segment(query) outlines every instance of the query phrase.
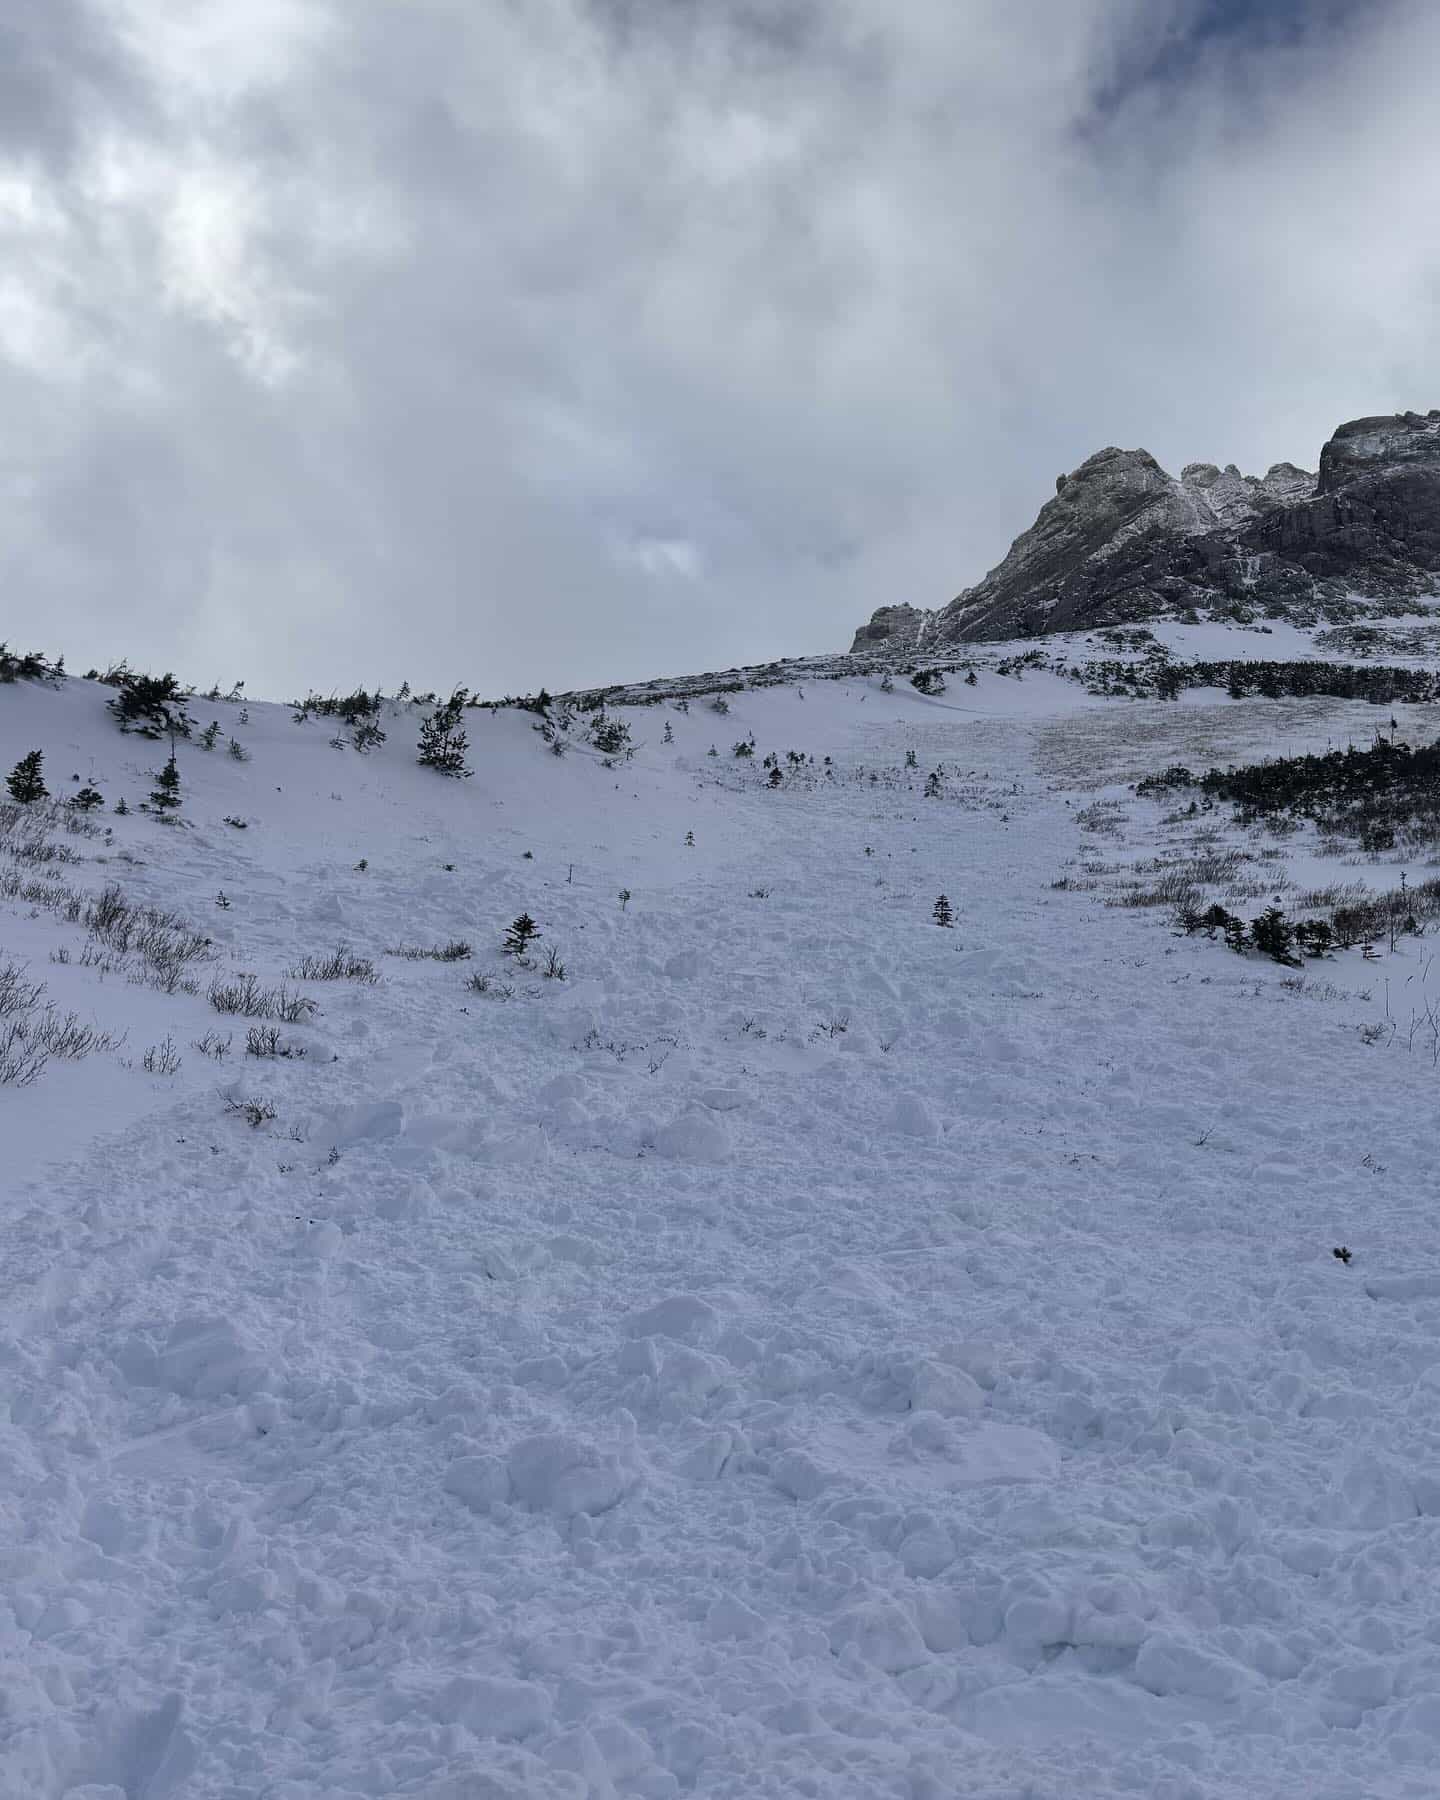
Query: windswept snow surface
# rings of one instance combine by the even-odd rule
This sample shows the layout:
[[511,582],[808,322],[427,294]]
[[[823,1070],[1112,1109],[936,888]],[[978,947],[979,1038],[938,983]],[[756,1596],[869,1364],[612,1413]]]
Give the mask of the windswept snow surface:
[[[669,1800],[669,1796],[1017,1800],[1363,1800],[1435,1794],[1440,1721],[1440,1268],[1434,1223],[1440,1076],[1420,1044],[1365,1042],[1358,1028],[1427,990],[1429,955],[1340,956],[1300,995],[1281,970],[1052,883],[1088,841],[1076,814],[1186,747],[1369,736],[1374,711],[1337,702],[1100,702],[1053,678],[984,676],[933,701],[864,678],[732,695],[730,715],[633,708],[634,762],[550,756],[524,713],[467,714],[475,778],[450,783],[414,765],[415,712],[385,716],[388,744],[364,758],[278,707],[195,704],[250,748],[249,763],[181,744],[185,828],[97,813],[110,839],[54,835],[81,859],[35,872],[181,911],[216,939],[199,996],[165,995],[80,963],[83,929],[19,898],[0,903],[0,944],[56,1002],[128,1041],[0,1094],[4,1301],[0,1331],[0,1792],[9,1800]],[[53,792],[89,776],[135,806],[164,750],[115,731],[96,685],[0,687],[0,770],[39,745]],[[379,982],[298,982],[322,1010],[280,1033],[304,1058],[246,1057],[246,1023],[206,1004],[208,979],[253,970],[267,986],[341,940],[379,966]],[[500,956],[501,931],[525,907],[567,965],[563,983]],[[753,730],[758,747],[816,757],[774,793],[729,748]],[[386,956],[455,937],[475,945],[468,963]],[[144,1071],[143,1052],[169,1035],[183,1063],[171,1077]],[[234,1039],[220,1064],[192,1046],[212,1030]],[[512,986],[509,999],[467,989],[475,972]],[[254,1128],[226,1100],[274,1105]],[[957,928],[930,921],[943,890]]]

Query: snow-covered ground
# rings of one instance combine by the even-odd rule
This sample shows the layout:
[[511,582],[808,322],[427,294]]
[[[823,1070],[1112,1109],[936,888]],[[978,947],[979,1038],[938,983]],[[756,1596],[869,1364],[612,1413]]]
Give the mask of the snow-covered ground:
[[[0,1092],[0,1793],[7,1800],[664,1800],[670,1796],[906,1800],[1370,1800],[1435,1794],[1440,1725],[1440,1260],[1434,1227],[1440,1074],[1421,1042],[1364,1030],[1435,987],[1423,937],[1372,963],[1341,954],[1306,981],[1055,881],[1089,861],[1140,856],[1170,829],[1123,785],[1163,766],[1369,738],[1374,709],[1336,701],[1102,701],[1053,676],[986,674],[933,700],[870,676],[736,693],[724,718],[700,701],[629,710],[634,761],[550,755],[525,712],[467,713],[474,779],[451,783],[414,764],[415,712],[386,713],[387,745],[363,757],[278,706],[194,703],[224,734],[215,753],[182,743],[183,829],[135,812],[166,752],[115,729],[97,685],[0,687],[0,772],[38,746],[54,794],[93,778],[107,796],[96,837],[54,833],[78,858],[25,873],[178,911],[215,939],[197,994],[165,994],[82,962],[86,933],[48,903],[0,901],[0,945],[55,1002],[126,1042]],[[321,1009],[279,1035],[301,1058],[246,1056],[247,1020],[214,1011],[205,988],[250,970],[269,988],[343,940],[381,979],[290,982]],[[501,956],[503,929],[525,908],[566,964],[563,982]],[[758,750],[814,756],[776,791],[729,750],[753,731]],[[474,953],[451,964],[386,954],[455,939]],[[181,1067],[165,1076],[143,1066],[168,1039]],[[1239,633],[1235,656],[1294,651]]]

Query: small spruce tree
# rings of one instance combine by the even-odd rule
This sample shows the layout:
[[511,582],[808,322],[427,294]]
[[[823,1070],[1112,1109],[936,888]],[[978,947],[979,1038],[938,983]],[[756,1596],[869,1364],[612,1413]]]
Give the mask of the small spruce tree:
[[418,748],[418,762],[444,775],[457,778],[468,777],[472,772],[466,765],[468,739],[461,722],[466,696],[465,690],[457,689],[446,702],[436,704],[434,712],[421,721]]
[[163,817],[179,809],[181,805],[180,776],[173,751],[156,780],[156,785],[149,797],[151,804]]
[[1279,963],[1293,965],[1297,962],[1293,949],[1294,928],[1279,906],[1272,904],[1252,923],[1251,936],[1255,948]]
[[776,766],[771,769],[769,780],[769,785],[772,789],[781,787],[783,784],[783,774],[780,767]]
[[1314,958],[1321,958],[1329,954],[1335,936],[1329,923],[1323,920],[1306,920],[1297,925],[1295,932],[1297,947],[1305,955]]
[[27,804],[48,798],[48,790],[43,779],[42,769],[43,753],[37,749],[28,753],[19,760],[8,777],[6,785],[11,796],[18,803]]
[[103,794],[92,785],[86,784],[76,791],[69,804],[75,809],[84,812],[88,812],[103,804]]
[[918,767],[918,762],[916,752],[912,749],[907,749],[905,756],[905,767],[908,769],[914,769]]
[[946,896],[942,894],[935,903],[933,910],[934,923],[943,928],[953,928],[954,920],[951,904]]
[[926,779],[924,791],[926,797],[941,797],[941,782],[939,772],[934,770]]
[[521,912],[508,928],[503,943],[503,948],[506,953],[519,958],[525,955],[531,942],[541,934],[535,922],[527,912]]

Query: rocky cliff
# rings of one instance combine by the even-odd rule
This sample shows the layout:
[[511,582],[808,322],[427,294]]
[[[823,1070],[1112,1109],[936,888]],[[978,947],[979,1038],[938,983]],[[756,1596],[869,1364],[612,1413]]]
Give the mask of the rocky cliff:
[[1402,611],[1405,602],[1440,593],[1440,410],[1360,419],[1341,426],[1322,449],[1318,476],[1282,462],[1262,477],[1244,476],[1233,465],[1189,464],[1174,478],[1145,450],[1102,449],[1056,483],[1056,493],[996,568],[937,612],[904,605],[881,608],[856,634],[851,652],[887,646],[935,651],[961,642],[1005,639],[1169,616],[1348,618],[1369,601]]

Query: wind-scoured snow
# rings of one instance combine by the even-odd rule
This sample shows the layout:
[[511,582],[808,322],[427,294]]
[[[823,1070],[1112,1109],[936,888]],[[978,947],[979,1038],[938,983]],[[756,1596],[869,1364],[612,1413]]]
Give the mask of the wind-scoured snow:
[[[1433,1795],[1440,1732],[1440,1260],[1434,1224],[1440,1075],[1421,1045],[1360,1030],[1436,990],[1425,938],[1335,957],[1312,988],[1145,913],[1053,886],[1079,858],[1144,854],[1158,809],[1126,800],[1128,781],[1190,755],[1369,739],[1375,710],[1352,702],[1102,701],[1051,675],[984,672],[931,700],[870,674],[735,693],[723,718],[704,703],[627,708],[635,759],[550,755],[526,712],[467,712],[473,779],[450,782],[414,764],[416,709],[385,709],[386,745],[363,757],[278,706],[195,703],[251,752],[245,764],[182,742],[183,827],[108,809],[144,798],[168,749],[117,732],[96,684],[0,687],[0,770],[38,746],[55,796],[94,779],[108,802],[55,878],[178,911],[215,939],[196,995],[162,993],[81,963],[84,928],[21,898],[0,902],[0,954],[123,1045],[0,1091],[0,1793],[8,1800],[792,1800],[1372,1800]],[[288,982],[320,1010],[279,1033],[301,1056],[256,1058],[204,988],[248,971],[270,987],[343,941],[380,979]],[[499,953],[504,928],[524,909],[542,930],[528,970]],[[788,771],[777,791],[730,747],[749,734]],[[1096,829],[1096,798],[1130,808],[1127,850]],[[170,1039],[179,1071],[146,1073],[144,1052]],[[470,942],[454,963],[386,952]],[[233,1040],[221,1062],[194,1047],[213,1032]]]

